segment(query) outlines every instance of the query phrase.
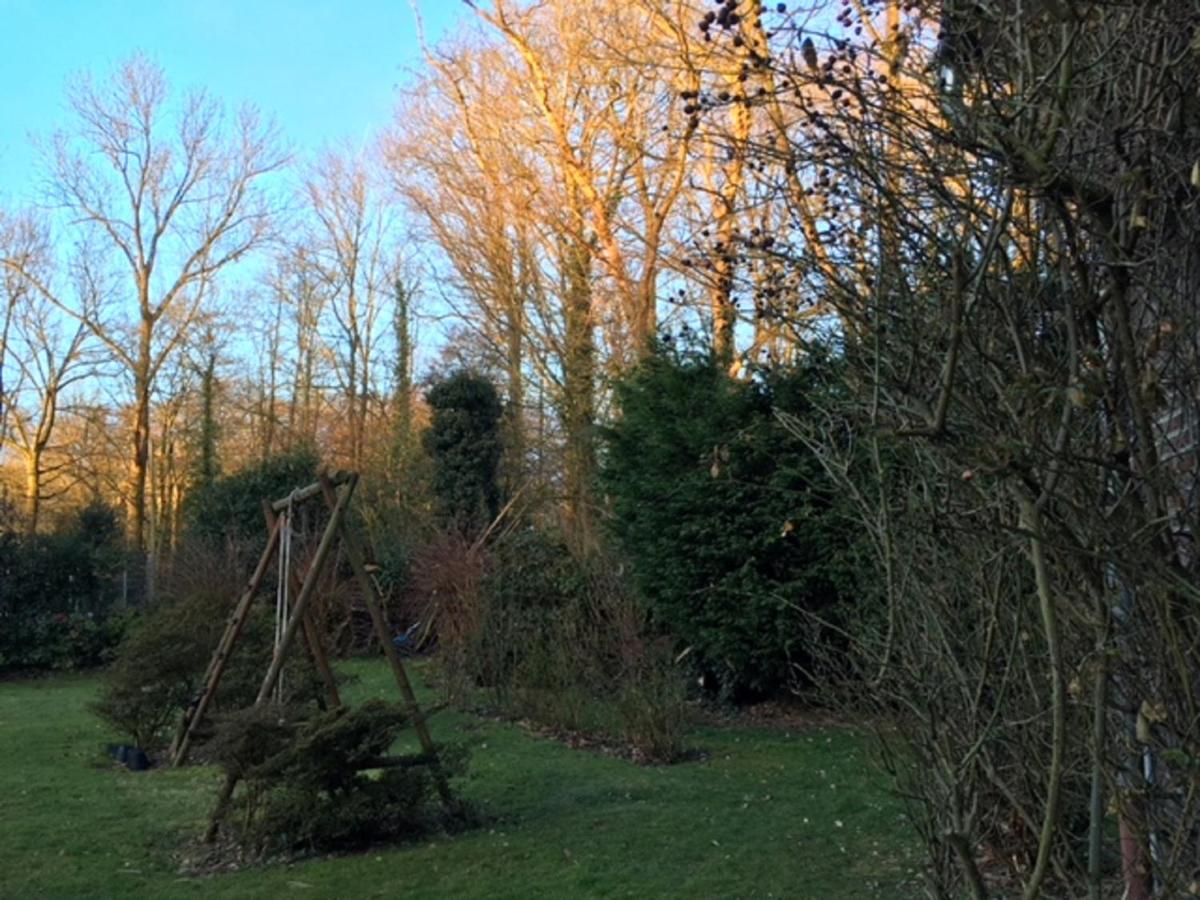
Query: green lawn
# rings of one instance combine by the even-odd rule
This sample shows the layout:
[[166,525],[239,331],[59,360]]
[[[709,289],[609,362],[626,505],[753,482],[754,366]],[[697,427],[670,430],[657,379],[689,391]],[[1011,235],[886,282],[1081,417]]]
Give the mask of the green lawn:
[[[464,835],[355,855],[199,878],[179,876],[173,854],[180,841],[199,832],[220,776],[210,767],[131,774],[106,761],[102,745],[113,737],[84,708],[96,686],[91,677],[65,676],[0,685],[0,896],[17,898],[204,897],[481,897],[896,898],[916,896],[917,847],[881,777],[869,766],[862,738],[844,730],[816,728],[795,732],[727,727],[698,729],[691,739],[707,758],[664,768],[641,768],[626,761],[532,737],[518,727],[445,712],[432,721],[437,739],[467,741],[474,749],[463,791],[495,824]],[[347,692],[351,701],[394,694],[385,664],[361,661],[345,667],[360,678]]]

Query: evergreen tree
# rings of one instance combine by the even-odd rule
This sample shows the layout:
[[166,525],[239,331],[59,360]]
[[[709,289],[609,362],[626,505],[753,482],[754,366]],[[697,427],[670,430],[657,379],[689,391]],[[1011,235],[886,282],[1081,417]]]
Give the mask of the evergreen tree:
[[431,425],[424,436],[424,445],[433,460],[433,489],[443,520],[467,534],[480,531],[498,514],[500,502],[498,471],[501,452],[500,431],[503,407],[494,385],[485,377],[465,370],[456,372],[433,385],[426,395],[432,411]]
[[658,622],[676,637],[705,675],[727,696],[769,693],[789,683],[812,662],[810,640],[821,639],[809,613],[832,616],[849,580],[850,531],[816,459],[775,421],[775,406],[803,416],[809,391],[824,390],[818,361],[746,381],[733,380],[713,354],[678,352],[662,345],[615,388],[621,418],[606,431],[607,449],[601,480],[611,504],[610,528],[631,565],[633,578]]

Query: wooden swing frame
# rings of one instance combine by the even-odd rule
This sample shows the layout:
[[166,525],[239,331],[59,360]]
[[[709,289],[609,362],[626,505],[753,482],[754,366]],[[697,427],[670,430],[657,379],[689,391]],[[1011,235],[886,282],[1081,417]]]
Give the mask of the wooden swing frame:
[[[390,665],[405,708],[432,772],[440,796],[447,809],[453,808],[454,802],[423,712],[392,638],[378,586],[367,570],[363,550],[353,529],[346,523],[346,513],[358,481],[358,473],[341,471],[328,475],[320,475],[317,482],[297,489],[282,499],[263,502],[268,534],[267,544],[228,621],[227,625],[207,668],[201,693],[185,712],[169,752],[172,767],[184,764],[195,734],[220,685],[222,675],[281,542],[285,517],[278,514],[320,497],[330,511],[329,520],[302,580],[294,570],[287,571],[287,590],[295,598],[254,704],[258,706],[268,702],[278,683],[289,650],[298,630],[302,632],[307,649],[325,684],[328,702],[335,707],[342,706],[331,667],[320,634],[307,611],[331,549],[339,536],[350,566],[357,580],[378,641]],[[210,842],[215,836],[223,813],[236,787],[237,778],[228,776],[204,838]]]

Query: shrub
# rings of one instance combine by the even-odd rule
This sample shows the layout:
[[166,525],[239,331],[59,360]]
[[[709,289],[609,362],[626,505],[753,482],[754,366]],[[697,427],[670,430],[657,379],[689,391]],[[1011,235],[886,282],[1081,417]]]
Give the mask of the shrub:
[[422,623],[436,634],[439,649],[436,661],[439,685],[444,697],[451,702],[462,703],[468,700],[481,673],[481,661],[487,649],[481,647],[485,631],[487,608],[480,587],[487,562],[487,550],[474,545],[458,531],[448,531],[437,535],[418,551],[413,562],[411,597],[407,605],[414,620]]
[[641,659],[623,672],[620,679],[616,702],[622,736],[634,749],[640,761],[654,763],[670,763],[684,755],[683,740],[687,724],[686,687],[668,646],[662,642],[646,644]]
[[[161,602],[144,614],[116,651],[116,660],[104,676],[94,712],[139,747],[152,753],[165,745],[171,729],[202,687],[203,677],[242,587],[236,567],[223,564],[218,553],[191,548],[185,557],[190,564],[177,566],[163,586]],[[273,611],[260,597],[227,663],[214,705],[216,709],[236,709],[250,704],[256,696],[271,659],[273,635]],[[283,682],[287,696],[296,702],[314,700],[321,696],[319,678],[300,647],[293,645],[285,668]]]
[[[507,533],[493,544],[489,564],[481,584],[485,611],[478,651],[477,682],[490,687],[501,705],[508,700],[511,687],[519,682],[527,686],[561,674],[564,693],[576,679],[571,674],[586,657],[572,632],[572,607],[582,599],[584,584],[582,571],[569,552],[561,535],[527,526]],[[536,674],[540,669],[549,671],[545,677]]]
[[438,670],[443,691],[451,701],[466,702],[482,687],[496,708],[557,730],[601,735],[626,741],[643,762],[669,762],[681,754],[686,715],[684,678],[671,657],[669,644],[649,639],[645,613],[617,578],[613,561],[599,557],[582,562],[571,555],[561,537],[551,532],[526,527],[505,533],[486,548],[472,548],[459,534],[445,535],[419,555],[414,584],[418,594],[431,599],[424,615],[434,615],[439,638]]
[[22,669],[79,669],[97,665],[105,661],[122,634],[129,617],[113,614],[120,601],[119,574],[124,561],[119,528],[114,511],[98,503],[83,508],[61,533],[31,535],[0,531],[0,671]]
[[312,448],[303,447],[286,453],[280,453],[234,474],[217,478],[210,483],[198,485],[187,497],[183,508],[188,537],[211,542],[230,542],[235,544],[260,541],[265,528],[261,501],[280,499],[295,489],[314,482],[322,461]]
[[[214,643],[204,639],[210,637],[204,621],[197,622],[180,607],[164,606],[145,616],[118,648],[116,661],[104,677],[99,696],[92,708],[98,715],[135,745],[149,752],[159,749],[165,741],[167,730],[195,694],[204,671],[206,650],[210,653]],[[199,635],[194,632],[194,624],[202,627]]]
[[558,605],[547,611],[527,633],[513,677],[513,707],[520,715],[557,729],[597,734],[620,740],[630,748],[636,761],[648,763],[669,763],[681,757],[688,717],[685,679],[671,652],[670,640],[652,637],[642,605],[613,574],[611,561],[596,558],[582,563],[564,555],[559,567],[572,571],[567,593],[561,594]]
[[[439,645],[438,664],[442,689],[450,701],[463,702],[478,686],[488,690],[497,706],[508,706],[519,668],[525,667],[527,681],[538,666],[526,657],[544,655],[543,644],[550,643],[557,649],[572,637],[559,634],[572,618],[566,609],[580,598],[584,579],[560,538],[532,528],[519,528],[482,547],[473,543],[456,531],[445,532],[429,542],[416,556],[413,569],[413,617],[434,623]],[[549,661],[542,668],[559,665]]]
[[[224,818],[242,849],[254,855],[276,852],[348,850],[379,842],[419,836],[444,825],[443,812],[427,762],[423,757],[388,757],[384,755],[410,719],[400,706],[373,699],[355,709],[343,708],[306,717],[297,707],[256,707],[222,717],[210,747],[213,758],[230,774],[242,779],[245,787]],[[465,755],[456,750],[441,756],[443,771],[460,772],[465,766]]]
[[580,627],[585,621],[577,608],[566,611],[564,616],[545,621],[545,627],[527,636],[521,649],[520,663],[513,668],[512,679],[513,710],[522,716],[553,728],[574,732],[598,730],[606,724],[595,700],[601,679],[598,675],[596,662],[579,640]]
[[726,696],[769,693],[787,685],[811,660],[806,636],[812,632],[812,614],[833,618],[852,581],[850,559],[853,542],[850,526],[816,459],[774,420],[775,407],[801,416],[809,407],[809,392],[830,390],[826,376],[833,363],[819,359],[745,381],[731,379],[713,357],[661,347],[615,387],[621,417],[607,432],[607,453],[601,479],[612,505],[611,529],[632,568],[632,580],[657,622],[693,652],[689,656]]
[[426,395],[432,412],[430,425],[423,438],[423,443],[433,462],[432,488],[444,521],[466,534],[477,534],[498,514],[500,499],[497,475],[501,453],[500,426],[503,408],[496,389],[487,378],[467,371],[459,371],[434,384]]

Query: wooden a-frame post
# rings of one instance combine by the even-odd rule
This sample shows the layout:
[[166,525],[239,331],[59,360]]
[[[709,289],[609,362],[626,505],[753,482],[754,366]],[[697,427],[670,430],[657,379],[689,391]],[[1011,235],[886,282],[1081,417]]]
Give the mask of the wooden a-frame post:
[[[186,759],[194,733],[217,692],[228,660],[249,616],[252,604],[282,539],[282,520],[274,514],[322,493],[321,483],[317,482],[295,491],[287,497],[265,505],[268,525],[268,542],[251,577],[237,603],[206,671],[201,692],[196,701],[185,712],[169,752],[169,757],[173,766],[179,767]],[[327,692],[336,706],[340,703],[327,659],[323,668],[317,657],[325,658],[323,647],[318,643],[315,647],[310,637],[310,650],[321,674],[326,678]],[[349,484],[351,494],[356,476],[339,471],[332,478],[329,483],[339,485]],[[309,572],[315,585],[320,566],[315,558]],[[304,619],[306,635],[315,635],[315,629]]]
[[230,654],[249,616],[252,604],[280,541],[280,524],[277,520],[270,530],[267,544],[249,581],[241,594],[204,676],[202,690],[197,700],[185,710],[180,727],[172,743],[169,754],[173,766],[179,766],[186,758],[191,739],[217,690]]
[[[376,584],[366,569],[362,552],[353,529],[343,524],[342,531],[343,543],[347,557],[359,583],[377,638],[390,665],[424,754],[430,759],[431,769],[440,798],[448,809],[455,803],[437,755],[436,746],[432,739],[426,721],[398,652],[391,638],[391,632],[384,613],[384,605]],[[333,508],[336,503],[334,488],[330,482],[322,478],[320,482],[327,506]]]
[[[392,640],[379,591],[366,570],[362,552],[355,533],[344,521],[359,476],[354,473],[338,473],[329,479],[322,475],[317,482],[267,506],[268,544],[253,576],[238,603],[206,674],[204,691],[194,709],[186,716],[172,753],[176,766],[183,761],[193,732],[216,692],[226,661],[249,614],[250,605],[281,538],[281,519],[273,513],[321,494],[332,514],[306,573],[254,705],[267,703],[277,684],[291,644],[298,629],[303,628],[315,664],[325,678],[328,693],[333,704],[340,705],[333,676],[318,633],[307,614],[320,574],[335,540],[340,537],[363,593],[377,639],[388,659],[404,703],[430,767],[439,795],[448,810],[456,807],[425,718]],[[205,833],[205,842],[213,841],[238,780],[230,774],[223,785]]]

